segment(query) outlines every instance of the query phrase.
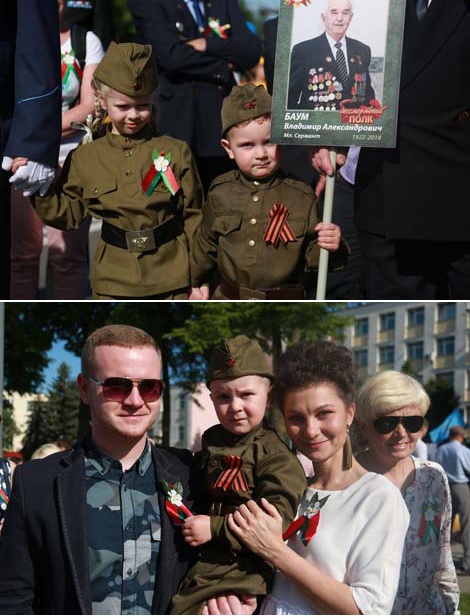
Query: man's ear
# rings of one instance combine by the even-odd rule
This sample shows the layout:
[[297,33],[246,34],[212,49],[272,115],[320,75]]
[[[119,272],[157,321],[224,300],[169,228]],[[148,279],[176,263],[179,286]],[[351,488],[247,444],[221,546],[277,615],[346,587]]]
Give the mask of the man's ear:
[[230,159],[234,160],[234,155],[230,145],[230,142],[226,139],[221,139],[221,142],[220,142],[222,146],[228,155]]
[[77,378],[77,384],[82,402],[87,405],[89,405],[89,399],[90,395],[89,388],[89,381],[81,372]]

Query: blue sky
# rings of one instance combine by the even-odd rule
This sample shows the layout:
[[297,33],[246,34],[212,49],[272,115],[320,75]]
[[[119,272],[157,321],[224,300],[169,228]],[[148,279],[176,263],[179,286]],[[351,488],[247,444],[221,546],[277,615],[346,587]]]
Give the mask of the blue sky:
[[71,377],[75,378],[78,374],[80,370],[80,358],[70,353],[64,349],[64,344],[61,340],[53,345],[47,356],[53,359],[45,372],[45,382],[44,389],[47,390],[57,375],[57,371],[60,364],[64,361],[71,369]]

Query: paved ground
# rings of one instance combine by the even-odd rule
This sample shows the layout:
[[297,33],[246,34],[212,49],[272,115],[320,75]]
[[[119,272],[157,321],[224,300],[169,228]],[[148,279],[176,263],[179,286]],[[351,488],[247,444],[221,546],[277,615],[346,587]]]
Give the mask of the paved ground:
[[458,570],[458,566],[460,563],[462,555],[462,547],[461,543],[452,543],[452,552],[454,560],[457,570],[458,580],[461,593],[470,594],[470,575],[464,575]]

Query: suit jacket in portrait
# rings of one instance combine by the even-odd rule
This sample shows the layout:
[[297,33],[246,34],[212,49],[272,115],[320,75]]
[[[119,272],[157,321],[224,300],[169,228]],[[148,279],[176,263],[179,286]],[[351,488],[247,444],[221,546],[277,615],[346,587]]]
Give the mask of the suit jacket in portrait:
[[445,241],[470,241],[470,209],[468,205],[470,185],[470,3],[466,0],[432,0],[427,12],[421,23],[417,22],[414,0],[408,0],[405,25],[400,91],[397,148],[388,150],[362,149],[356,176],[357,198],[356,223],[360,229],[384,235],[390,239]]
[[218,19],[220,26],[231,25],[225,32],[229,37],[225,40],[213,34],[207,38],[207,51],[202,53],[192,48],[186,41],[201,37],[198,27],[184,0],[130,0],[129,5],[136,27],[140,43],[151,43],[159,72],[159,116],[158,127],[160,131],[188,142],[197,156],[227,156],[220,145],[221,131],[221,108],[224,97],[228,95],[234,85],[233,68],[243,71],[256,65],[261,55],[261,41],[247,26],[237,0],[208,0],[204,2],[206,25],[209,18]]
[[288,108],[323,110],[338,110],[343,102],[349,106],[367,105],[375,96],[371,83],[369,71],[371,56],[371,51],[370,47],[354,39],[346,37],[347,51],[348,79],[342,84],[339,70],[325,33],[317,37],[297,44],[293,48],[291,57],[288,98]]
[[[59,28],[57,0],[13,0],[2,3],[2,16],[0,20],[0,159],[4,154],[12,157],[21,156],[55,167],[57,164],[61,132],[61,92]],[[0,185],[7,186],[9,175],[0,170]]]
[[[86,480],[83,448],[80,443],[74,449],[20,465],[15,471],[15,477],[0,544],[0,614],[91,614],[90,585],[88,571],[88,545],[86,523]],[[171,598],[188,567],[193,551],[185,544],[180,531],[176,529],[165,512],[163,491],[159,488],[159,501],[161,516],[161,546],[159,551],[152,614],[165,614]],[[183,500],[190,507],[192,502],[192,495],[198,492],[197,475],[193,476],[192,455],[189,451],[153,446],[152,451],[158,487],[163,479],[170,483],[180,480],[183,486]]]

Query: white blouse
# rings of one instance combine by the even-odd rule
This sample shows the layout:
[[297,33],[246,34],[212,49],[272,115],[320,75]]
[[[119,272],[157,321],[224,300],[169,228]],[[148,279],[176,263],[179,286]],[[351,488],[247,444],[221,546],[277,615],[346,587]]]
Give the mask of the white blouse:
[[[362,614],[390,614],[398,585],[403,546],[409,521],[409,515],[400,492],[387,478],[373,473],[367,473],[346,489],[337,491],[326,491],[307,488],[297,514],[302,516],[316,491],[319,500],[328,497],[321,507],[317,532],[305,547],[299,537],[299,532],[288,540],[289,547],[330,577],[350,586],[353,597]],[[314,607],[306,601],[298,589],[281,573],[276,572],[273,590],[263,602],[261,614],[318,614]]]

